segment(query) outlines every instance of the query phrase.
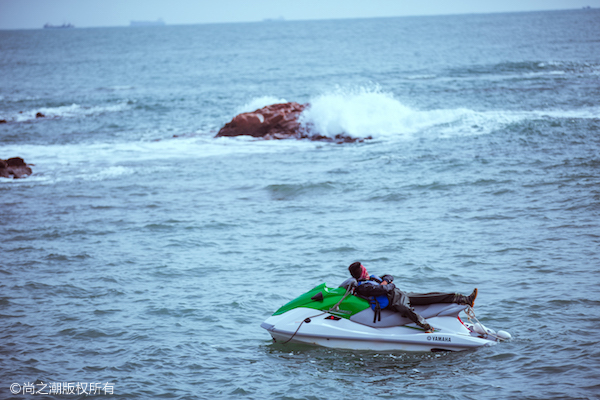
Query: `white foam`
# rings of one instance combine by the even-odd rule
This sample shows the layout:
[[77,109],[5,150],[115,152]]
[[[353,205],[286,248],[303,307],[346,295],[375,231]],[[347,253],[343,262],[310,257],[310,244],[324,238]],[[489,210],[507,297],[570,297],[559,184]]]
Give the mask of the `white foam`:
[[0,95],[0,101],[10,102],[15,103],[26,101],[33,101],[41,99],[41,97],[39,96],[32,96],[26,95],[20,96],[16,94],[11,94],[7,96],[4,96]]
[[303,125],[312,129],[317,133],[331,137],[343,133],[355,137],[376,136],[404,134],[409,134],[417,129],[421,123],[418,113],[395,99],[392,94],[383,92],[377,88],[358,88],[346,89],[338,88],[331,92],[320,95],[310,100],[310,107],[303,112],[300,120]]
[[564,118],[587,119],[600,119],[600,107],[589,107],[587,108],[583,108],[571,110],[558,110],[536,111],[529,113],[533,116],[537,116],[539,118],[549,117],[552,118]]
[[43,107],[31,110],[19,112],[15,112],[4,115],[0,115],[0,119],[4,119],[13,122],[24,122],[37,119],[37,114],[42,113],[45,118],[73,118],[91,115],[95,115],[110,112],[118,112],[128,108],[128,102],[120,102],[120,103],[98,106],[84,106],[77,104],[72,104],[67,106],[51,107]]
[[135,172],[135,168],[126,167],[116,165],[118,166],[110,166],[105,168],[101,168],[95,171],[96,172],[87,173],[83,176],[83,180],[94,181],[98,181],[110,179],[132,174]]
[[434,127],[443,126],[457,122],[474,113],[470,110],[464,109],[447,109],[422,111],[414,109],[403,104],[390,93],[384,92],[378,87],[373,88],[335,89],[334,91],[320,95],[310,101],[311,106],[302,113],[301,120],[302,124],[316,133],[331,137],[342,133],[355,137],[363,137],[372,136],[379,139],[386,138],[410,138],[419,133],[425,132]]
[[126,91],[135,89],[135,87],[130,85],[113,85],[115,86],[102,87],[98,88],[98,90],[103,91]]
[[214,138],[210,135],[184,138],[172,138],[159,141],[138,141],[132,142],[64,144],[46,145],[11,144],[1,147],[0,159],[5,159],[17,155],[33,166],[33,176],[28,181],[43,184],[51,184],[55,182],[85,180],[89,181],[119,179],[123,176],[171,168],[173,162],[185,164],[199,158],[218,157],[240,154],[263,154],[293,151],[311,150],[320,144],[315,142],[290,140],[284,141],[268,141],[247,137],[225,138]]
[[524,113],[520,113],[497,111],[487,111],[483,112],[466,109],[459,109],[438,110],[427,112],[432,116],[432,125],[423,133],[430,136],[434,136],[442,138],[488,134],[509,124],[514,123],[527,118]]
[[371,136],[377,139],[408,139],[418,137],[447,137],[488,134],[511,124],[530,119],[547,118],[599,118],[599,107],[567,111],[560,110],[552,111],[514,111],[510,110],[478,111],[465,108],[425,110],[418,110],[404,105],[391,94],[383,91],[378,87],[366,88],[362,87],[347,89],[338,88],[320,95],[310,100],[310,107],[303,112],[300,120],[303,125],[314,132],[331,137],[342,133],[355,137],[364,137]]
[[423,75],[418,75],[406,76],[405,78],[409,80],[428,80],[437,78],[437,75],[429,74],[421,74]]

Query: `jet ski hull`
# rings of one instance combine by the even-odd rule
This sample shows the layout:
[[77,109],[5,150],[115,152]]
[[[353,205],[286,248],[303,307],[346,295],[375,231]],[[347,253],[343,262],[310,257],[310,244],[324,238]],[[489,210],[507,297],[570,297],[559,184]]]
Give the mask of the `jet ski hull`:
[[309,308],[299,307],[278,315],[273,315],[263,322],[261,326],[268,331],[277,343],[301,343],[333,348],[359,350],[384,351],[415,351],[419,352],[440,351],[461,351],[494,345],[496,341],[489,338],[482,337],[466,327],[457,317],[444,316],[428,318],[427,322],[436,328],[433,333],[427,333],[420,328],[413,324],[378,328],[354,322],[347,318],[339,317],[333,313],[325,312]]

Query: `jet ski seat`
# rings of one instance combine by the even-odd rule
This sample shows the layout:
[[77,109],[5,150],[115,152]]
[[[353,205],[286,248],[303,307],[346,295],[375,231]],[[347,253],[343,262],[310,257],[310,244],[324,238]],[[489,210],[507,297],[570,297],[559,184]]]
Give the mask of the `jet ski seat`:
[[[370,307],[349,317],[351,321],[373,327],[380,328],[405,325],[413,323],[410,319],[403,317],[398,313],[392,310],[386,309],[381,310],[381,320],[374,321],[374,311]],[[438,303],[429,305],[422,305],[413,307],[414,311],[425,318],[448,316],[456,316],[468,306],[454,303]]]

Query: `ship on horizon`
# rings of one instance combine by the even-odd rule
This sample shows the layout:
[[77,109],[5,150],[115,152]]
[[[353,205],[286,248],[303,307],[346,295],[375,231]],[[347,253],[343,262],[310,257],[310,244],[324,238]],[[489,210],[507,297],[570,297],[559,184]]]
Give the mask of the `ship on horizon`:
[[45,29],[65,29],[74,28],[74,25],[70,23],[64,23],[61,25],[55,25],[48,23],[47,23],[42,27]]

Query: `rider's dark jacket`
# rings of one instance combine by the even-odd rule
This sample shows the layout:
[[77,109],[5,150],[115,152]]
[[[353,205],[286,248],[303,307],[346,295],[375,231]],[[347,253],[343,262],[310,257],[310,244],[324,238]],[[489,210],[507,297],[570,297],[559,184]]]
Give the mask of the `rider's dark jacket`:
[[[358,280],[358,285],[355,291],[358,295],[369,299],[371,306],[375,311],[376,308],[383,309],[389,305],[389,298],[395,289],[395,285],[391,283],[392,277],[388,275],[384,275],[384,279],[383,279],[376,275],[372,275],[366,280]],[[384,280],[390,282],[384,285],[380,283]]]

